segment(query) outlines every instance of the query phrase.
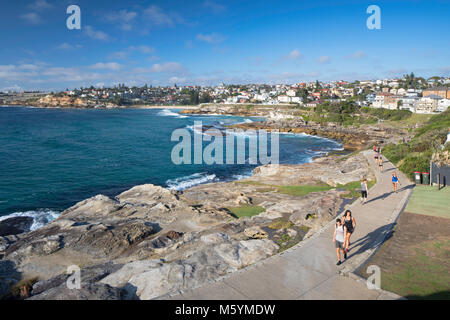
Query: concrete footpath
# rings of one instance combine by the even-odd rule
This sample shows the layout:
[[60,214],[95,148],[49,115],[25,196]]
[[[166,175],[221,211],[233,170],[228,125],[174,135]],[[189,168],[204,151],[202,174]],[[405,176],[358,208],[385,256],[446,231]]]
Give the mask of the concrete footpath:
[[383,242],[392,230],[399,215],[404,208],[408,200],[414,186],[401,172],[396,170],[401,184],[397,193],[393,193],[391,179],[392,172],[397,169],[390,163],[385,160],[383,173],[379,173],[374,163],[372,150],[364,152],[377,177],[377,183],[369,192],[368,202],[363,205],[358,200],[349,207],[356,221],[356,228],[351,240],[351,245],[347,260],[340,266],[336,265],[336,251],[332,238],[334,231],[334,221],[309,238],[280,254],[271,257],[252,266],[231,274],[198,288],[177,293],[171,296],[166,296],[165,299],[182,300],[237,300],[242,299],[249,300],[256,299],[260,300],[311,299],[397,299],[402,298],[394,294],[381,290],[369,290],[365,280],[357,276],[354,272],[356,268],[360,267]]

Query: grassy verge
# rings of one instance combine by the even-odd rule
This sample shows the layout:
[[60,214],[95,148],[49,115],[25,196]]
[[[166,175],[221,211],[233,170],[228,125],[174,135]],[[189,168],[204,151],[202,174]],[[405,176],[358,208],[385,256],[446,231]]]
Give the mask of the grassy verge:
[[265,211],[264,207],[247,205],[241,205],[243,206],[227,208],[236,218],[249,217],[251,217],[259,214]]
[[278,192],[284,194],[286,194],[296,196],[304,196],[310,193],[315,192],[327,191],[333,189],[333,187],[329,185],[325,184],[321,184],[319,185],[312,185],[290,186],[281,186],[278,188]]
[[[353,181],[355,182],[351,182],[344,185],[339,184],[337,187],[339,189],[343,189],[347,191],[347,193],[342,195],[341,197],[350,199],[357,198],[360,196],[361,192],[361,181]],[[367,182],[367,185],[369,189],[375,185],[376,184],[376,180],[371,180]]]
[[421,243],[415,247],[413,255],[406,261],[395,269],[382,273],[382,288],[386,290],[394,292],[409,299],[450,299],[450,274],[448,271],[448,257],[450,253],[450,240],[446,239]]

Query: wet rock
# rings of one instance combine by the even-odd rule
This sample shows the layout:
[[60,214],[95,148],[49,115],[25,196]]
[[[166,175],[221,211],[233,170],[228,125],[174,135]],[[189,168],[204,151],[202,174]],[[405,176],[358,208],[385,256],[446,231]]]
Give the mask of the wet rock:
[[30,227],[32,226],[33,222],[33,218],[29,217],[11,217],[13,218],[6,219],[0,222],[0,236],[5,236],[21,234],[30,231]]

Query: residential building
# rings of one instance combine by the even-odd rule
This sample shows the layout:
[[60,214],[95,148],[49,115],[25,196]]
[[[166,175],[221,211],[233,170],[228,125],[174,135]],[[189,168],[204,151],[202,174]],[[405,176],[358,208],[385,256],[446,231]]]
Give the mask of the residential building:
[[442,99],[438,101],[438,105],[437,110],[439,112],[443,112],[447,110],[450,105],[450,99]]
[[372,105],[374,108],[382,108],[394,110],[397,109],[397,99],[398,97],[390,93],[380,93],[375,96],[375,97],[374,101]]
[[416,108],[419,100],[419,97],[415,96],[403,96],[403,97],[399,99],[402,103],[399,109],[404,110],[408,110],[412,112],[416,112]]
[[428,95],[430,96],[423,97],[419,100],[417,104],[416,111],[418,113],[436,113],[438,108],[439,100],[440,100],[444,99],[440,96],[434,95]]
[[432,87],[434,88],[425,89],[423,92],[423,97],[434,95],[440,96],[442,98],[446,99],[450,99],[450,92],[449,88],[445,87]]

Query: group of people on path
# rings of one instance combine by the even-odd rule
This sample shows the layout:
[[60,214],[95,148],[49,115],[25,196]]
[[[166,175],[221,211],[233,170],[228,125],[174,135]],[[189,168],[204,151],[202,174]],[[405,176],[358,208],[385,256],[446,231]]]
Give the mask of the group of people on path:
[[379,146],[374,145],[373,147],[374,155],[374,160],[376,165],[377,163],[379,172],[383,172],[383,162],[384,164],[383,158],[381,152],[381,147]]
[[343,219],[337,219],[336,222],[334,234],[333,239],[337,251],[337,255],[338,259],[337,265],[341,265],[341,251],[345,260],[347,257],[347,253],[349,252],[350,240],[351,236],[356,228],[356,222],[350,210],[346,210]]
[[[337,265],[342,264],[341,257],[341,252],[344,259],[347,259],[347,254],[349,251],[350,239],[355,230],[356,226],[356,221],[352,214],[351,210],[346,210],[342,219],[338,218],[336,221],[334,233],[333,237],[333,241],[335,244],[337,256]],[[361,203],[364,205],[367,201],[369,189],[367,183],[367,179],[364,178],[361,183]],[[379,171],[382,172],[383,164],[380,147],[374,146],[374,154],[375,162],[378,163]],[[393,192],[397,193],[397,189],[400,182],[396,171],[393,171],[391,180],[393,187]]]

